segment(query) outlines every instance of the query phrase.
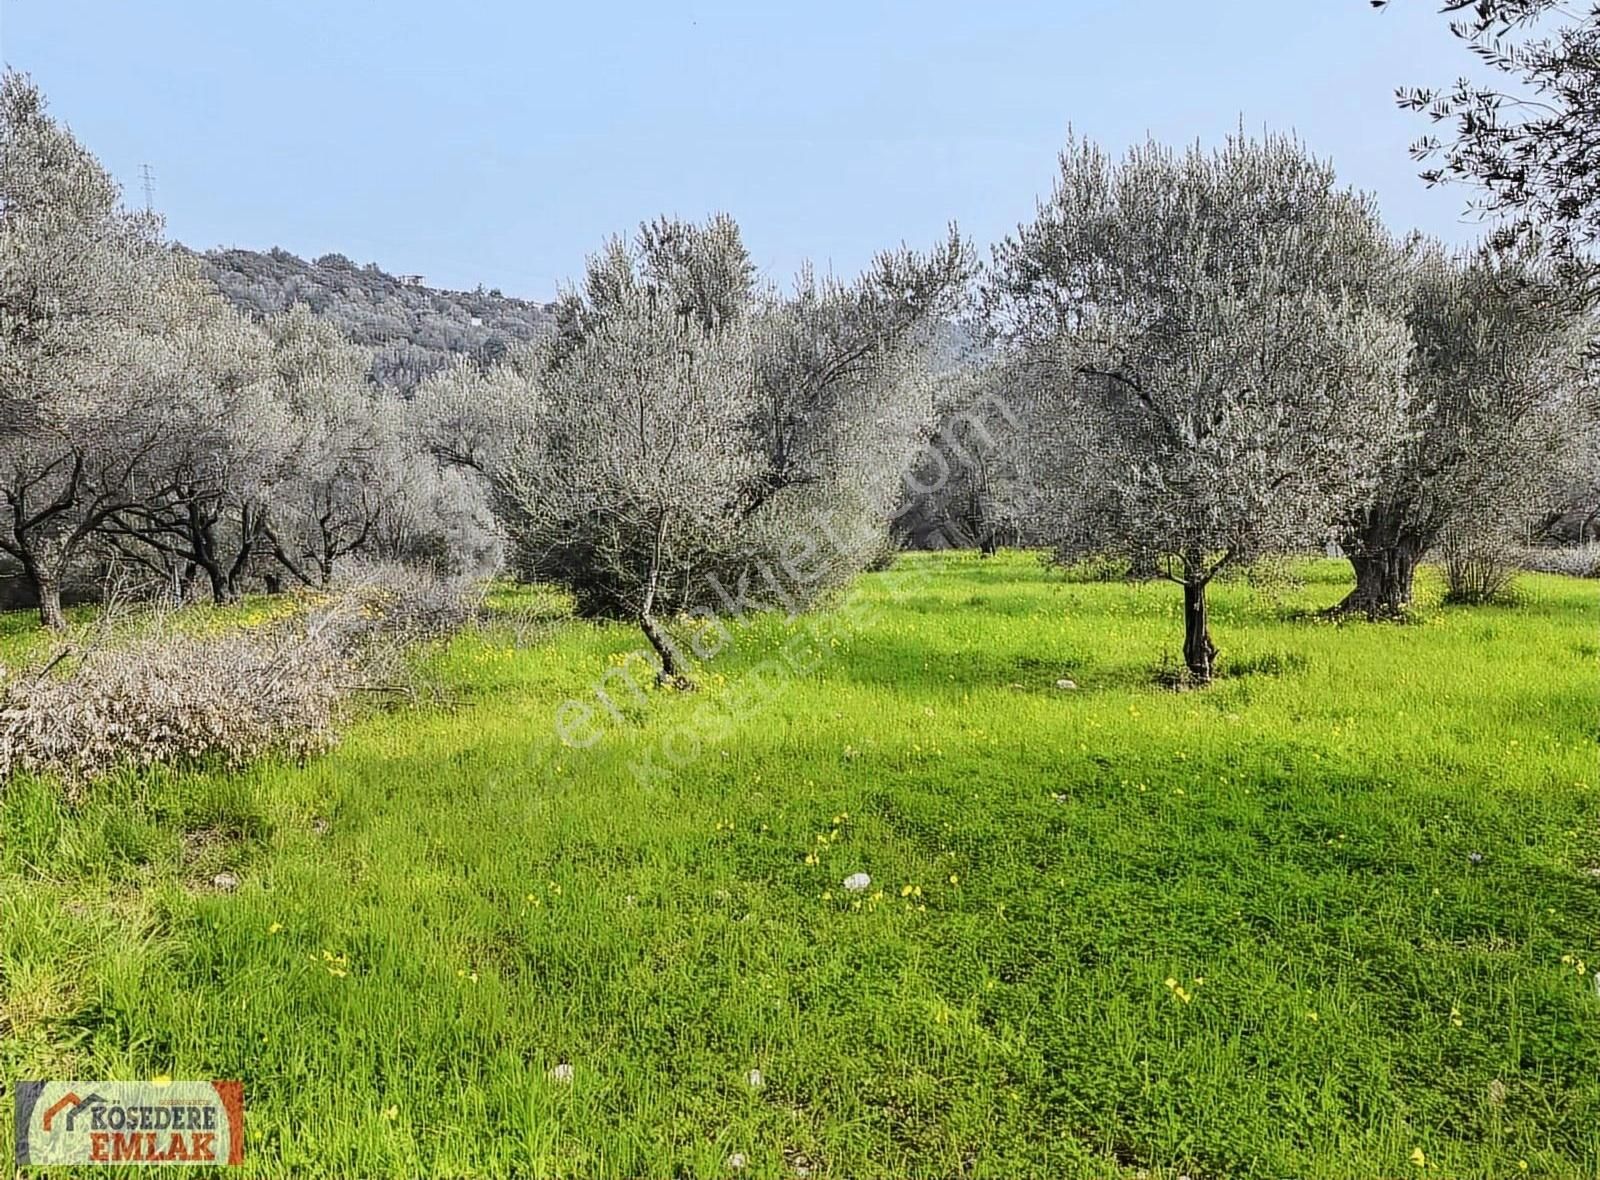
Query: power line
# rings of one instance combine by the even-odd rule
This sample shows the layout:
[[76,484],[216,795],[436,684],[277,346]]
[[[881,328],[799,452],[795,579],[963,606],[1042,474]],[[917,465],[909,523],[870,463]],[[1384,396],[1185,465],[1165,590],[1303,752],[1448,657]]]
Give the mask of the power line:
[[144,162],[140,167],[145,208],[147,214],[154,212],[154,180],[153,171],[150,164]]

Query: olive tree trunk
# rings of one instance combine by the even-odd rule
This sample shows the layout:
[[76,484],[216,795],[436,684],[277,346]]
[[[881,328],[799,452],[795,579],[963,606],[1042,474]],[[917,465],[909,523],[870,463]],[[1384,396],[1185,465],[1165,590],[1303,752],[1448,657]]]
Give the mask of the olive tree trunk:
[[1352,565],[1357,585],[1335,609],[1335,613],[1361,613],[1372,619],[1400,617],[1412,601],[1415,571],[1438,529],[1429,530],[1421,524],[1416,506],[1402,500],[1375,505],[1362,514],[1341,537],[1341,546]]
[[662,557],[665,547],[667,527],[667,515],[663,512],[658,521],[638,617],[640,627],[656,653],[660,663],[659,682],[682,688],[693,687],[674,644],[654,616],[654,610],[660,578]]
[[1209,683],[1213,678],[1217,651],[1210,636],[1207,600],[1206,594],[1209,577],[1190,577],[1183,581],[1185,630],[1184,649],[1184,662],[1191,676],[1199,683]]
[[1349,558],[1355,571],[1356,586],[1339,606],[1338,610],[1349,613],[1360,612],[1371,618],[1390,618],[1400,616],[1412,601],[1415,570],[1420,561],[1420,552],[1411,544],[1402,542],[1379,549],[1350,554]]
[[60,580],[52,573],[36,567],[27,574],[37,598],[39,618],[43,626],[52,630],[63,630],[66,624],[62,605]]

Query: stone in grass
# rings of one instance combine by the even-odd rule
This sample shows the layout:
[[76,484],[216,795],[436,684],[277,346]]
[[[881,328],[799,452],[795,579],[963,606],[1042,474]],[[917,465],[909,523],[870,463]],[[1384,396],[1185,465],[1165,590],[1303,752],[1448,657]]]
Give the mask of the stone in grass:
[[871,877],[866,872],[858,872],[846,877],[842,883],[845,890],[852,893],[864,892],[871,884]]
[[238,876],[230,871],[224,871],[216,874],[212,879],[211,883],[213,887],[223,892],[231,892],[237,889],[240,883]]
[[1078,687],[1073,679],[1065,678],[1056,680],[1056,688],[1064,690],[1074,690]]
[[736,1171],[741,1171],[748,1165],[747,1157],[741,1152],[735,1152],[729,1157],[728,1164],[731,1170]]
[[752,1068],[747,1074],[746,1079],[749,1086],[753,1089],[760,1089],[764,1084],[764,1076],[759,1068]]
[[570,1063],[562,1062],[550,1068],[547,1072],[547,1077],[551,1080],[561,1084],[570,1084],[574,1077],[574,1068]]

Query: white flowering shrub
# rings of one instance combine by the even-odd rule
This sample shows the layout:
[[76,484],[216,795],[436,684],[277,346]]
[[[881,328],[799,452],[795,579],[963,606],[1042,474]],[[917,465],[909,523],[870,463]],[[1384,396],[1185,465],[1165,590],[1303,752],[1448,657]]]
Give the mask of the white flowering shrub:
[[355,634],[371,639],[382,638],[406,643],[441,639],[457,632],[477,618],[483,606],[484,584],[470,576],[441,574],[430,568],[392,562],[364,561],[350,562],[330,600],[346,617],[341,621]]
[[300,622],[222,634],[153,633],[115,646],[94,647],[38,670],[8,671],[0,687],[0,777],[22,770],[59,773],[71,779],[94,778],[122,765],[191,761],[214,756],[234,765],[275,749],[302,756],[332,745],[334,710],[353,672],[329,636]]
[[73,782],[93,779],[119,767],[216,759],[233,766],[273,752],[301,758],[334,745],[342,706],[354,692],[394,689],[406,672],[405,651],[419,640],[440,638],[470,620],[476,606],[469,583],[399,566],[365,566],[354,572],[350,584],[300,599],[298,609],[268,611],[261,622],[221,630],[195,626],[181,610],[144,616],[132,627],[107,626],[80,649],[65,649],[42,667],[0,671],[0,781],[19,771],[56,773]]
[[1520,551],[1517,563],[1523,570],[1587,578],[1600,578],[1600,542],[1590,542],[1582,545],[1546,548],[1527,548]]

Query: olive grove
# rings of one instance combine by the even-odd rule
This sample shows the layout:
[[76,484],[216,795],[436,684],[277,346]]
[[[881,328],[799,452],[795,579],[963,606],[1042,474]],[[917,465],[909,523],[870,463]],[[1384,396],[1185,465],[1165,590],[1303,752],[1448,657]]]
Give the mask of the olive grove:
[[23,75],[8,71],[0,88],[0,549],[16,566],[46,626],[61,627],[63,583],[117,565],[136,567],[182,597],[202,575],[217,602],[234,601],[250,581],[270,587],[285,578],[325,586],[338,562],[354,554],[426,559],[439,566],[494,560],[495,542],[476,487],[445,471],[423,444],[404,402],[370,381],[371,356],[299,306],[255,322],[232,308],[204,276],[195,257],[164,242],[159,218],[123,209],[118,188],[94,157],[47,112],[36,87]]
[[[1456,599],[1489,598],[1531,521],[1576,516],[1581,537],[1599,513],[1600,406],[1592,363],[1594,324],[1571,254],[1524,232],[1458,256],[1418,237],[1394,238],[1372,205],[1293,139],[1233,137],[1217,151],[1140,145],[1119,161],[1074,138],[1061,155],[1054,190],[982,268],[955,228],[930,250],[886,249],[854,280],[803,270],[786,289],[762,280],[734,220],[659,218],[606,243],[557,302],[491,332],[467,314],[463,352],[396,369],[403,342],[381,340],[383,363],[339,321],[291,299],[298,282],[230,285],[243,308],[224,300],[197,256],[166,242],[159,217],[125,209],[114,181],[14,71],[0,84],[0,568],[25,583],[45,625],[63,626],[63,587],[134,568],[149,589],[232,604],[251,591],[327,587],[364,558],[484,575],[501,569],[568,589],[581,615],[629,620],[648,638],[661,681],[681,685],[748,608],[804,609],[903,543],[1048,546],[1063,561],[1107,555],[1182,586],[1186,676],[1202,684],[1217,671],[1206,594],[1215,577],[1266,555],[1339,543],[1356,576],[1342,610],[1386,617],[1406,610],[1418,562],[1442,554]],[[451,320],[488,304],[466,295],[438,314]],[[389,307],[374,270],[358,297]]]

